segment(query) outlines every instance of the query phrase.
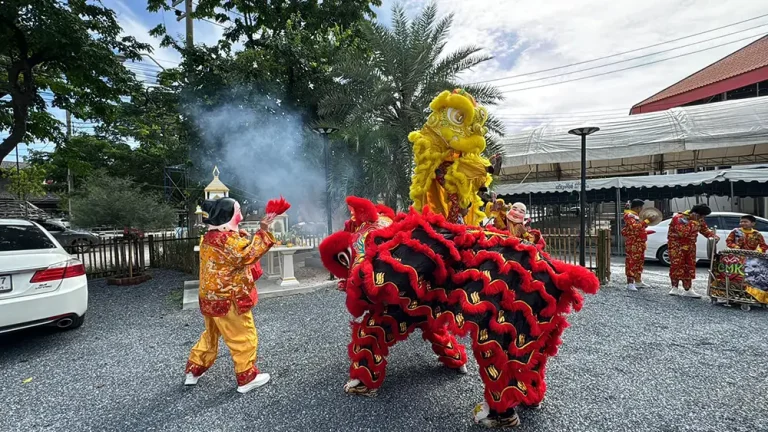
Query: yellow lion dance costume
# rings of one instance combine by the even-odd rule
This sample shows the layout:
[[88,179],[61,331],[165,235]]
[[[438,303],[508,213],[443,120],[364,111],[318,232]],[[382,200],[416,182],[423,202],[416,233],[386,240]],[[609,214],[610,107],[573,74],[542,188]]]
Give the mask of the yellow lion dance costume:
[[480,154],[486,149],[485,135],[488,129],[484,126],[489,114],[484,106],[479,106],[473,96],[461,89],[457,89],[452,92],[445,91],[438,95],[430,104],[431,113],[422,129],[410,133],[407,139],[414,144],[415,169],[410,190],[410,197],[414,202],[414,207],[420,211],[427,204],[433,212],[444,215],[449,222],[457,223],[462,221],[468,225],[478,226],[486,215],[483,211],[483,201],[478,194],[479,188],[489,186],[492,180],[489,170],[491,162]]

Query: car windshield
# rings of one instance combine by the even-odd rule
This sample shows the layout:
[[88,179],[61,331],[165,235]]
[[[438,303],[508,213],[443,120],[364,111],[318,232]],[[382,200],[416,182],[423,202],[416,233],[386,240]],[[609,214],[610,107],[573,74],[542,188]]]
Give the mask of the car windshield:
[[0,252],[51,249],[56,248],[56,245],[50,240],[46,234],[37,227],[33,225],[0,225]]

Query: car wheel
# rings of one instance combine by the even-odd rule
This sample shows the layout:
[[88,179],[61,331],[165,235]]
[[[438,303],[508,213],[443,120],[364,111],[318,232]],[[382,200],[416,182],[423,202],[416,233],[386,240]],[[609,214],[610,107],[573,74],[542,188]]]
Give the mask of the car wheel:
[[89,241],[85,239],[76,239],[71,244],[74,250],[78,253],[84,253],[88,251],[90,249],[91,245]]
[[658,260],[662,265],[668,266],[672,265],[669,257],[668,246],[664,245],[658,249],[656,256]]

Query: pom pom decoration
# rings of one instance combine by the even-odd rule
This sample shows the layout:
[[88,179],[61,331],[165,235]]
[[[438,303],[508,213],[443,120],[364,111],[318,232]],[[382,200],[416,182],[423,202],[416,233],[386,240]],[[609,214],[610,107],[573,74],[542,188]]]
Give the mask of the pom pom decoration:
[[275,199],[269,201],[266,206],[266,214],[274,217],[280,215],[284,213],[289,209],[291,205],[281,196],[279,200]]
[[284,213],[290,208],[290,205],[281,195],[280,199],[273,199],[269,201],[266,206],[264,219],[263,217],[262,222],[271,223],[275,218],[275,217]]

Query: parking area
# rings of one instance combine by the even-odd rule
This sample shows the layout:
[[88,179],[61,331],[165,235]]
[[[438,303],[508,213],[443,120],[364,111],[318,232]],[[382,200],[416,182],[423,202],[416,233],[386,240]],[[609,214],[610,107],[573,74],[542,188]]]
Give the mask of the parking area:
[[[243,396],[236,393],[232,362],[224,345],[216,365],[192,388],[183,387],[183,370],[188,351],[203,329],[199,311],[180,311],[180,290],[185,274],[156,270],[154,280],[135,287],[115,287],[92,281],[87,322],[78,330],[63,332],[41,329],[0,336],[0,431],[368,431],[436,431],[483,430],[470,422],[471,409],[482,399],[482,386],[474,360],[470,358],[469,375],[461,376],[440,367],[428,344],[417,333],[391,350],[387,381],[376,398],[347,397],[342,391],[348,368],[349,315],[345,309],[343,293],[331,289],[303,295],[262,300],[254,311],[260,340],[259,366],[274,377],[268,385]],[[649,264],[646,280],[657,287],[630,294],[622,288],[623,270],[619,265],[613,269],[615,283],[605,286],[597,296],[587,297],[583,312],[572,314],[560,353],[548,363],[548,394],[541,411],[522,411],[523,431],[765,431],[768,384],[765,371],[767,310],[745,311],[710,305],[708,301],[670,297],[665,282],[665,268]],[[696,287],[704,292],[703,268]]]

